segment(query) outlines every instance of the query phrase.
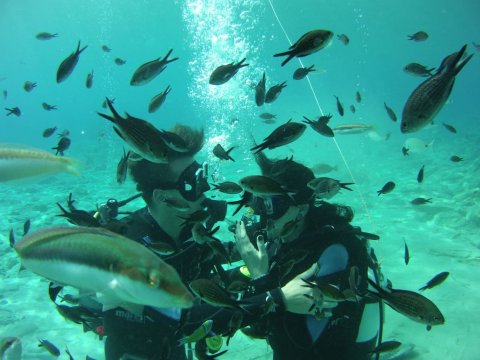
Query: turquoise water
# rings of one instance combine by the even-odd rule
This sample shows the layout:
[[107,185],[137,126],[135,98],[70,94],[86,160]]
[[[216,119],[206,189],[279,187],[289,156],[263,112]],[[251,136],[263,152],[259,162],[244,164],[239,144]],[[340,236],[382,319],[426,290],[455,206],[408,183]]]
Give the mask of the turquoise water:
[[[474,345],[478,336],[478,292],[476,286],[480,256],[478,195],[480,184],[478,87],[479,53],[475,55],[459,75],[449,100],[432,125],[414,134],[404,135],[385,113],[384,101],[399,115],[409,94],[423,80],[404,73],[403,66],[415,61],[435,68],[445,56],[468,44],[468,53],[478,53],[470,42],[480,43],[479,2],[407,1],[386,4],[380,1],[273,1],[278,21],[268,1],[124,1],[32,1],[4,0],[0,2],[0,91],[8,90],[7,98],[0,97],[2,108],[18,106],[23,111],[20,117],[0,115],[1,127],[0,142],[24,144],[48,150],[56,144],[56,136],[46,139],[41,136],[43,129],[54,126],[71,131],[72,146],[65,154],[80,159],[85,165],[81,178],[61,174],[26,184],[2,184],[1,254],[0,336],[21,336],[26,359],[48,359],[36,346],[36,337],[44,337],[69,348],[78,359],[87,354],[102,359],[102,343],[60,318],[47,298],[45,281],[29,273],[17,274],[18,261],[8,246],[8,231],[12,226],[20,237],[23,221],[30,217],[33,230],[63,223],[55,204],[72,192],[81,208],[89,209],[111,197],[123,199],[136,192],[131,181],[120,187],[115,180],[115,169],[124,145],[107,121],[97,115],[105,96],[116,98],[116,109],[153,122],[156,127],[167,129],[177,122],[205,129],[208,141],[200,156],[208,160],[220,179],[235,180],[258,172],[250,154],[250,133],[258,142],[290,117],[299,122],[303,115],[312,118],[322,113],[333,113],[332,125],[358,123],[375,126],[369,134],[337,135],[334,142],[308,129],[297,142],[269,152],[269,156],[290,157],[312,166],[320,162],[338,166],[338,170],[327,175],[356,185],[353,192],[342,192],[332,200],[355,207],[355,223],[382,236],[376,247],[385,273],[397,287],[415,290],[440,271],[450,271],[451,276],[443,285],[426,293],[440,308],[446,317],[446,324],[427,332],[424,327],[388,310],[384,338],[402,340],[410,359],[477,359],[480,348]],[[306,80],[294,81],[291,74],[301,64],[295,59],[282,68],[281,59],[271,56],[290,47],[287,37],[293,42],[306,32],[320,27],[336,33],[331,46],[301,60],[307,66],[314,64],[317,71]],[[179,59],[146,86],[130,87],[130,77],[139,65],[165,55],[170,48]],[[223,359],[270,358],[267,344],[238,337]],[[277,101],[258,109],[252,88],[265,70],[267,74],[267,87],[287,80],[287,85]],[[249,64],[224,86],[208,86],[208,77],[216,66],[245,58]],[[70,78],[58,85],[54,80],[59,63],[76,48],[78,41],[87,46]],[[409,138],[417,138],[434,146],[405,158],[400,149]],[[149,100],[169,85],[173,88],[163,106],[153,115],[146,112]],[[234,163],[221,162],[211,156],[211,150],[219,141],[226,148],[233,146]],[[409,42],[406,35],[425,30],[430,36],[426,42]],[[264,124],[257,114],[267,111],[278,115],[275,125]],[[389,180],[398,184],[392,193],[378,197],[376,192]],[[432,204],[414,208],[409,201],[420,196],[432,198]],[[403,240],[408,242],[412,258],[408,267],[403,264]],[[48,42],[35,39],[36,34],[43,31],[60,34]],[[346,107],[343,119],[337,114],[334,95],[338,96]],[[22,85],[28,80],[39,84],[31,93],[24,92]],[[85,77],[94,69],[93,89],[85,88]],[[425,181],[418,185],[416,175],[421,166],[425,164]],[[42,102],[58,105],[58,111],[47,112],[40,107]],[[342,32],[351,38],[347,47],[335,38]],[[447,132],[441,122],[454,125],[458,134]],[[454,164],[449,159],[454,154],[466,159]],[[364,99],[358,105],[354,99],[357,89]],[[127,61],[120,67],[113,62],[117,56]],[[132,210],[143,205],[140,199],[130,205]],[[108,54],[101,50],[102,44],[113,49]],[[355,115],[347,107],[353,103],[357,108]],[[225,240],[230,236],[223,228]]]

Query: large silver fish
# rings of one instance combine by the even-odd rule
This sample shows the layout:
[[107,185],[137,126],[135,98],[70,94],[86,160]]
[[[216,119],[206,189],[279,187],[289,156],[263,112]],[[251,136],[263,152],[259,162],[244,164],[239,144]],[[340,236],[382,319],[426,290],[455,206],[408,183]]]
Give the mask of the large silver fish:
[[135,71],[130,81],[130,85],[135,86],[145,85],[152,80],[162,72],[167,67],[168,63],[178,60],[178,58],[168,59],[173,50],[172,48],[163,59],[158,58],[142,65]]
[[287,58],[283,61],[281,65],[283,66],[287,63],[294,57],[303,57],[309,55],[318,51],[324,48],[330,44],[333,36],[333,32],[326,30],[314,30],[304,34],[299,40],[290,47],[288,51],[280,53],[274,55],[274,57],[284,56],[287,55]]
[[474,55],[470,55],[460,62],[466,50],[467,45],[464,45],[454,58],[449,56],[443,61],[436,74],[421,83],[412,93],[405,104],[402,115],[401,128],[401,133],[409,133],[418,131],[433,121],[435,117],[445,104],[453,88],[456,76]]
[[79,40],[76,51],[70,54],[67,58],[63,60],[59,67],[57,71],[56,80],[57,84],[67,79],[73,71],[75,67],[78,62],[80,54],[89,46],[86,46],[81,49],[80,48],[80,42]]
[[39,275],[57,283],[101,294],[100,302],[109,307],[124,306],[131,304],[161,307],[176,307],[187,308],[192,306],[193,297],[184,285],[175,269],[168,265],[152,252],[140,244],[120,235],[101,228],[82,227],[54,227],[31,233],[15,244],[14,248],[19,256],[22,266]]
[[168,163],[168,158],[167,157],[169,149],[162,137],[162,133],[150,123],[144,120],[132,117],[127,113],[125,118],[121,117],[115,109],[111,101],[107,98],[107,104],[113,115],[113,116],[100,113],[97,114],[114,123],[114,130],[120,137],[132,147],[135,152],[145,159],[155,163]]

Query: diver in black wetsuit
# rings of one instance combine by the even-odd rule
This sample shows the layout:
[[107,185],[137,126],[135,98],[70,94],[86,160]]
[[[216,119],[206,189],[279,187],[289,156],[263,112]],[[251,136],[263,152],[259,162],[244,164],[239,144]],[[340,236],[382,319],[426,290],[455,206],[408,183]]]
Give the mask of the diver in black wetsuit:
[[[349,224],[353,217],[353,212],[349,207],[334,205],[324,202],[313,204],[311,191],[306,185],[314,176],[311,170],[290,159],[273,161],[260,153],[255,157],[264,175],[274,179],[289,191],[295,191],[294,196],[254,196],[250,203],[250,208],[237,226],[236,237],[239,251],[251,273],[268,287],[273,285],[282,286],[283,293],[289,295],[289,281],[316,262],[314,282],[326,286],[333,285],[345,294],[340,301],[333,301],[327,292],[323,293],[324,288],[312,298],[298,298],[298,302],[292,301],[284,307],[288,311],[274,311],[253,326],[263,331],[274,353],[273,360],[306,360],[311,359],[360,360],[373,358],[372,351],[376,346],[382,324],[382,309],[378,301],[358,296],[366,293],[368,274],[373,278],[378,278],[378,265],[368,252],[368,239],[379,239],[376,235],[365,233]],[[257,285],[257,291],[263,290]]]

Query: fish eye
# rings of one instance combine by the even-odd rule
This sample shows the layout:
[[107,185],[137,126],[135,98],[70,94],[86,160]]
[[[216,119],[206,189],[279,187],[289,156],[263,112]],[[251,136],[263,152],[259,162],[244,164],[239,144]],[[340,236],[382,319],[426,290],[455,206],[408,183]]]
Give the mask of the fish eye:
[[160,284],[160,277],[159,277],[157,272],[150,272],[147,277],[147,284],[153,287],[158,287]]

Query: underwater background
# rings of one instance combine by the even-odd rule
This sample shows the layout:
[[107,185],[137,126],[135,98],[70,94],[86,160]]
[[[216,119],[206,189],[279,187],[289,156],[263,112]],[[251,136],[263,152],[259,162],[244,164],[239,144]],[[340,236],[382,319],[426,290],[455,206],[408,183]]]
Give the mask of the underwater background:
[[[131,180],[120,186],[114,176],[125,145],[106,120],[97,115],[106,96],[115,99],[115,109],[152,122],[157,128],[168,129],[178,122],[205,129],[207,142],[199,157],[208,161],[215,181],[234,180],[259,173],[250,151],[252,137],[258,142],[290,118],[299,121],[332,113],[331,126],[361,123],[374,126],[371,132],[326,138],[308,128],[300,139],[284,147],[267,151],[268,156],[283,158],[289,156],[307,165],[328,164],[336,168],[326,175],[345,182],[354,182],[353,191],[341,191],[331,202],[353,206],[356,215],[353,223],[382,237],[373,244],[385,275],[395,287],[416,291],[438,272],[449,271],[451,276],[440,286],[424,293],[442,310],[447,322],[430,330],[387,308],[383,339],[402,341],[401,353],[384,356],[393,359],[480,359],[479,328],[480,319],[478,282],[480,258],[480,164],[479,105],[480,55],[473,43],[480,44],[480,1],[343,1],[299,0],[295,1],[227,0],[196,1],[58,0],[0,0],[0,91],[8,91],[0,100],[3,109],[18,106],[23,113],[19,117],[0,114],[0,142],[27,145],[49,150],[56,145],[57,136],[42,138],[43,130],[57,125],[59,132],[68,129],[72,143],[66,154],[85,164],[80,178],[64,174],[17,184],[2,183],[0,195],[0,337],[16,336],[22,339],[24,359],[48,359],[52,356],[37,346],[37,338],[50,340],[62,349],[67,346],[76,359],[103,358],[103,343],[77,325],[64,321],[47,296],[48,281],[28,272],[18,272],[18,258],[7,242],[10,227],[20,239],[24,221],[30,218],[33,230],[67,223],[58,214],[57,202],[64,204],[71,191],[78,207],[89,211],[110,198],[124,199],[136,193]],[[399,121],[394,123],[385,112],[384,101],[400,116],[407,97],[425,79],[407,74],[402,68],[413,61],[437,68],[444,57],[460,49],[466,43],[473,58],[459,74],[450,98],[432,125],[412,134],[401,134]],[[331,46],[302,59],[304,66],[316,65],[308,80],[292,80],[292,74],[300,65],[296,58],[281,68],[281,59],[271,56],[286,49],[303,34],[316,28],[335,32]],[[271,359],[267,343],[236,334],[222,359]],[[148,85],[134,88],[128,84],[135,69],[145,62],[164,56],[171,48],[178,59]],[[287,80],[287,86],[275,102],[257,108],[253,88],[266,71],[267,87]],[[245,58],[249,64],[223,86],[208,85],[209,74],[218,66]],[[87,46],[70,78],[57,85],[55,76],[59,63],[77,47],[78,41]],[[169,85],[173,88],[162,107],[152,115],[147,112],[149,100]],[[231,154],[236,162],[223,162],[212,155],[212,148],[220,142],[225,149],[235,146]],[[423,29],[430,37],[424,42],[408,41],[407,36]],[[397,183],[393,192],[378,197],[377,192],[388,180]],[[413,138],[419,146],[407,156],[402,154],[402,147]],[[276,124],[265,124],[258,114],[265,112],[276,114]],[[40,31],[60,34],[45,42],[35,38]],[[432,198],[431,203],[419,206],[410,204],[417,197]],[[233,240],[226,221],[218,237]],[[345,116],[337,114],[335,94],[345,106]],[[94,70],[93,88],[85,88],[86,75]],[[129,203],[125,210],[134,210],[144,205],[141,199]],[[404,242],[409,246],[411,260],[407,266],[404,261]],[[38,83],[30,93],[22,87],[26,80]],[[59,110],[46,112],[41,103],[56,104]],[[421,184],[415,179],[423,164],[426,176]],[[347,46],[337,39],[338,34],[346,34],[351,40]],[[211,192],[207,195],[233,200],[238,197]],[[458,133],[449,132],[441,123],[453,124]],[[460,163],[449,160],[453,154],[464,159]],[[360,104],[354,100],[357,90],[363,95]],[[121,58],[127,62],[118,66],[113,59]],[[349,109],[350,104],[357,108],[354,114]],[[112,51],[101,51],[104,44]]]

